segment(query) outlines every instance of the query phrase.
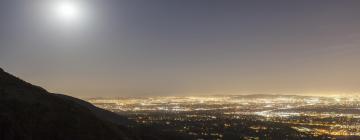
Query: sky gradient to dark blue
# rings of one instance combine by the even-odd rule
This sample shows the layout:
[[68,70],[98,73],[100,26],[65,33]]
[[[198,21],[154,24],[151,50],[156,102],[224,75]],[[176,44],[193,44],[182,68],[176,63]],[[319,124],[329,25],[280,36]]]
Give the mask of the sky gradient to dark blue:
[[[0,5],[0,67],[30,82],[44,87],[52,92],[59,92],[74,96],[84,97],[186,95],[223,94],[253,94],[257,93],[272,94],[355,94],[360,93],[360,1],[356,0],[250,0],[246,1],[224,0],[1,0]],[[72,21],[62,21],[52,11],[53,2],[70,1],[78,6],[80,13],[78,17]]]

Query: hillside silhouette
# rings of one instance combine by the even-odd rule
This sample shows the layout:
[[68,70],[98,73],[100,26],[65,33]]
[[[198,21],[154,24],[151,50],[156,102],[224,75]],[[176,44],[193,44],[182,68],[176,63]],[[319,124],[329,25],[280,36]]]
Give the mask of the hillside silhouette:
[[0,68],[0,140],[141,140],[145,139],[154,140],[169,139],[171,135],[167,136],[156,131],[152,130],[151,132],[144,128],[130,128],[127,126],[136,125],[131,121],[114,113],[98,108],[87,102],[79,99],[64,95],[50,93],[44,89],[26,82],[6,72]]

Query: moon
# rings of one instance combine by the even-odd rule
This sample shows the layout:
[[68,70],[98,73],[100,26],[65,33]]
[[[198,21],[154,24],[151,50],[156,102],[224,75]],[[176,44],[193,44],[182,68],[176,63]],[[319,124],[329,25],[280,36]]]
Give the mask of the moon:
[[82,13],[81,6],[74,0],[61,0],[56,3],[55,3],[53,8],[56,18],[63,22],[79,22],[82,15]]

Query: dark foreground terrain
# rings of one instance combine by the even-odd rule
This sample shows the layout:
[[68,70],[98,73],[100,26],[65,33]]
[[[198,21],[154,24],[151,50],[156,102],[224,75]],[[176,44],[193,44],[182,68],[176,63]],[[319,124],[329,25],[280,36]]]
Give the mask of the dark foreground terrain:
[[164,134],[150,128],[135,127],[134,123],[126,118],[117,115],[105,110],[96,107],[82,100],[59,94],[48,93],[45,89],[30,84],[5,72],[0,67],[0,140],[149,140],[182,139],[174,134],[168,133]]

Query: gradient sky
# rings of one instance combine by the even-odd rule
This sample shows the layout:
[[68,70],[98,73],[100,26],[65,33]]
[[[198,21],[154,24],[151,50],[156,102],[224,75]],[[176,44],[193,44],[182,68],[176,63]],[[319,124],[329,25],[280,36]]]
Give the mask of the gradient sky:
[[34,84],[40,85],[50,91],[80,97],[146,96],[177,95],[232,94],[295,94],[355,94],[360,92],[360,0],[285,0],[281,1],[257,0],[240,1],[236,0],[71,0],[78,4],[80,13],[77,19],[65,22],[52,11],[53,5],[60,0],[0,0],[0,67]]

